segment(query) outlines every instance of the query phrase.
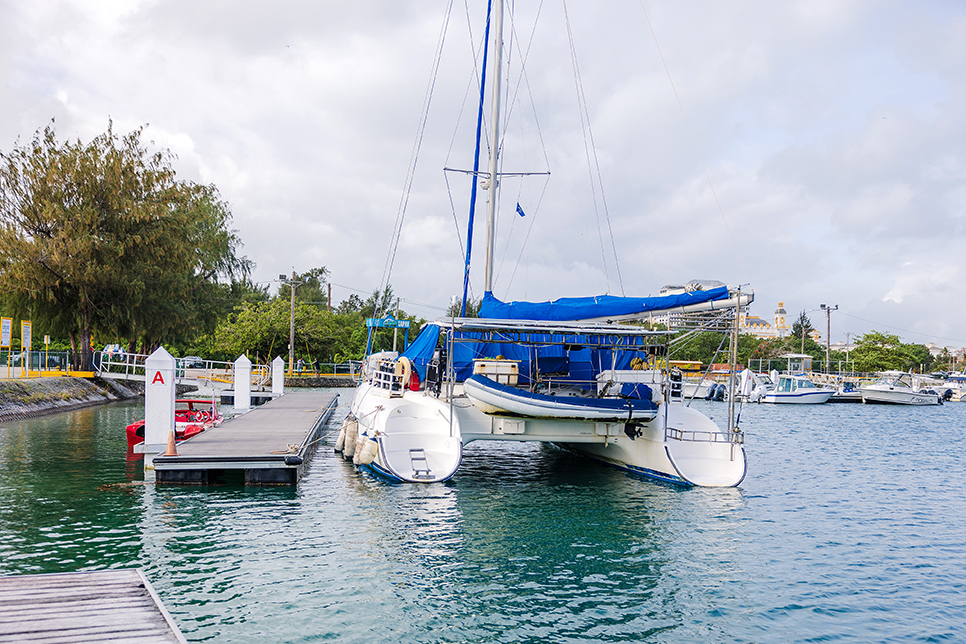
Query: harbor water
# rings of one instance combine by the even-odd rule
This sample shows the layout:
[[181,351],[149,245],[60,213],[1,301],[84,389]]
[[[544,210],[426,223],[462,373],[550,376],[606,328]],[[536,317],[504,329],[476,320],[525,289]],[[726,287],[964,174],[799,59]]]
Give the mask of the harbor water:
[[[0,575],[142,567],[187,639],[193,642],[618,642],[953,642],[966,640],[965,403],[921,408],[860,405],[746,406],[740,414],[749,456],[749,476],[737,489],[685,489],[649,482],[542,444],[492,442],[467,445],[461,471],[447,484],[405,485],[387,483],[323,447],[298,486],[271,488],[162,486],[144,482],[141,462],[126,455],[124,427],[143,414],[143,403],[127,402],[0,424]],[[728,415],[724,403],[695,402],[720,422]],[[342,405],[329,425],[338,428],[352,391],[339,390]]]

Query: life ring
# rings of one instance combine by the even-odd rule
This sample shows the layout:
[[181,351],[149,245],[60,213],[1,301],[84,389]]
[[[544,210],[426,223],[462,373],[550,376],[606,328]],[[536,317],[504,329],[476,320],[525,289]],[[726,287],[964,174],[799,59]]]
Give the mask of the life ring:
[[408,386],[412,371],[411,361],[406,356],[400,356],[395,363],[395,375],[401,377],[401,386],[404,390]]

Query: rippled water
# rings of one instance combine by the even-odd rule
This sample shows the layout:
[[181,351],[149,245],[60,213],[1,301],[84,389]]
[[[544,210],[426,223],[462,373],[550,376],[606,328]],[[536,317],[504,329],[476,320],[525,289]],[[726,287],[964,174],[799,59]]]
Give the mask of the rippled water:
[[[141,415],[140,404],[124,403],[0,425],[0,575],[142,566],[189,641],[246,642],[842,642],[962,641],[966,636],[966,566],[963,438],[966,404],[911,408],[853,405],[747,406],[741,416],[749,454],[749,475],[740,489],[681,489],[644,481],[547,446],[493,443],[468,445],[462,469],[450,483],[426,486],[390,484],[355,468],[327,450],[319,450],[306,478],[296,488],[180,487],[144,484],[140,462],[126,459],[123,426]],[[726,417],[722,403],[695,403],[713,415]]]

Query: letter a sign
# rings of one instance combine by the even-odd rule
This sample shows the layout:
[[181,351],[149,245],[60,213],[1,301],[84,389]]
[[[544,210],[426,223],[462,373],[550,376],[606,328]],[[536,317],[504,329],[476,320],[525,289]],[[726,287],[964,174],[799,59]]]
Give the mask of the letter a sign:
[[163,377],[163,373],[161,371],[157,371],[155,374],[153,379],[151,383],[152,385],[156,384],[160,382],[161,386],[165,384]]

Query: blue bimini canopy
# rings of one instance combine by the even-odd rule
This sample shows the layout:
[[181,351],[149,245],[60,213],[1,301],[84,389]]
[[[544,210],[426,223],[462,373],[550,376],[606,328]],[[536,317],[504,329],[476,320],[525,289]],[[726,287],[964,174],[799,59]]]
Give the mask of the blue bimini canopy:
[[647,336],[616,337],[603,335],[595,336],[572,334],[504,332],[456,332],[452,358],[456,381],[461,382],[472,376],[474,359],[500,359],[517,361],[519,381],[522,385],[536,384],[539,374],[554,372],[554,381],[560,383],[567,382],[589,389],[596,388],[596,375],[606,369],[630,369],[634,359],[653,346]]
[[672,295],[652,297],[623,297],[607,295],[577,298],[562,298],[547,302],[503,302],[494,297],[491,292],[485,292],[480,311],[480,318],[508,320],[531,320],[568,321],[619,318],[655,311],[660,311],[729,298],[729,289],[725,286],[715,288]]

